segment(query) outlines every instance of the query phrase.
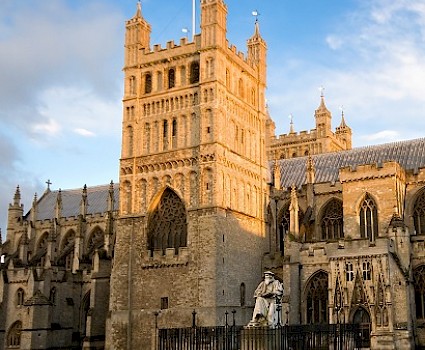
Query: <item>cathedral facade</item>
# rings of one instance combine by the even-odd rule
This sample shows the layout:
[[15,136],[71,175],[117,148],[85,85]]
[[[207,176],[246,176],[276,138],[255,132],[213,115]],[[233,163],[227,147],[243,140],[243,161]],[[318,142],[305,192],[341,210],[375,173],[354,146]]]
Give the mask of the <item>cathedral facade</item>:
[[228,312],[232,311],[237,325],[246,325],[252,316],[253,294],[265,270],[273,271],[284,284],[282,319],[284,324],[356,323],[360,325],[365,349],[412,349],[425,345],[425,139],[352,149],[351,132],[343,117],[336,130],[332,131],[332,117],[322,96],[315,114],[315,129],[276,137],[273,123],[265,104],[267,46],[256,21],[245,55],[227,42],[227,8],[223,0],[201,0],[201,32],[190,42],[185,38],[162,47],[150,43],[151,27],[142,14],[140,4],[133,18],[126,22],[122,138],[119,183],[76,190],[46,190],[25,214],[18,187],[9,209],[7,236],[1,247],[0,310],[0,349],[156,349],[158,329],[222,325]]

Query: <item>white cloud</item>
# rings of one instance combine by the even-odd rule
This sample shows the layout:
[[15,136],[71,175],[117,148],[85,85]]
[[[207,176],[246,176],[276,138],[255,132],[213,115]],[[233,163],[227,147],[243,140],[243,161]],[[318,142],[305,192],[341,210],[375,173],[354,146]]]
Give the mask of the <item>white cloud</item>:
[[77,128],[73,130],[75,131],[74,132],[79,135],[86,137],[92,137],[97,136],[93,132],[83,128]]
[[328,45],[332,50],[336,50],[340,48],[343,44],[343,42],[341,38],[335,35],[330,35],[326,37],[326,42]]
[[398,132],[393,130],[384,130],[373,134],[363,135],[362,137],[365,141],[370,142],[377,142],[375,141],[384,142],[389,142],[398,140],[400,136]]
[[61,129],[60,125],[56,121],[52,119],[48,119],[46,122],[33,124],[32,129],[32,131],[36,134],[40,134],[46,136],[56,136],[60,133]]

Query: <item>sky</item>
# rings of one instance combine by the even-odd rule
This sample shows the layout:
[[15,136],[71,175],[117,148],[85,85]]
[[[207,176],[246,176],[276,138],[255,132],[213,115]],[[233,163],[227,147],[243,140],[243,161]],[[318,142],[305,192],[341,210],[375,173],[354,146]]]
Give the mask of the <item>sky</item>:
[[[20,186],[25,212],[29,209],[36,192],[40,198],[46,188],[46,180],[52,181],[51,189],[69,189],[118,182],[118,169],[120,153],[123,85],[123,46],[125,21],[136,13],[136,0],[0,0],[0,228],[5,235],[8,204],[12,202],[16,186]],[[246,52],[246,40],[253,34],[255,19],[252,14],[255,9],[259,14],[260,31],[268,46],[268,76],[267,99],[271,116],[276,124],[276,134],[289,132],[289,114],[293,116],[295,131],[314,129],[314,111],[320,103],[320,86],[324,87],[325,101],[333,116],[333,128],[339,125],[343,109],[346,122],[353,129],[353,147],[417,138],[425,135],[425,0],[226,0],[228,11],[228,40],[242,52]],[[164,47],[169,40],[179,41],[181,37],[192,34],[192,0],[142,0],[142,14],[152,26],[151,44],[160,44]],[[195,32],[199,33],[199,0],[196,0],[197,23]],[[182,28],[188,28],[190,33],[184,34]]]

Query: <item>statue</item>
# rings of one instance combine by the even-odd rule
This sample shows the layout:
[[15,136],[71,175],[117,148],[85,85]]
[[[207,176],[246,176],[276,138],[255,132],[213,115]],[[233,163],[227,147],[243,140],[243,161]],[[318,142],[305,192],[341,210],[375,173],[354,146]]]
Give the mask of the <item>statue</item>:
[[264,279],[258,286],[254,293],[255,303],[252,319],[249,323],[247,327],[254,327],[267,326],[273,328],[277,326],[279,318],[278,315],[279,311],[277,307],[281,300],[283,293],[283,286],[281,282],[275,279],[274,273],[270,271],[266,271],[264,274]]

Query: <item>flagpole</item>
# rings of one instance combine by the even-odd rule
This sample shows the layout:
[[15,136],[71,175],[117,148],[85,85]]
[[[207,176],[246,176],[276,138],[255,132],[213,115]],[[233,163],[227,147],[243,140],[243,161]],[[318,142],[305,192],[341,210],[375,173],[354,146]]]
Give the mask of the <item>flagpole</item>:
[[195,0],[192,0],[192,41],[194,41],[195,32],[196,20],[195,18],[196,14],[195,5],[196,7]]

